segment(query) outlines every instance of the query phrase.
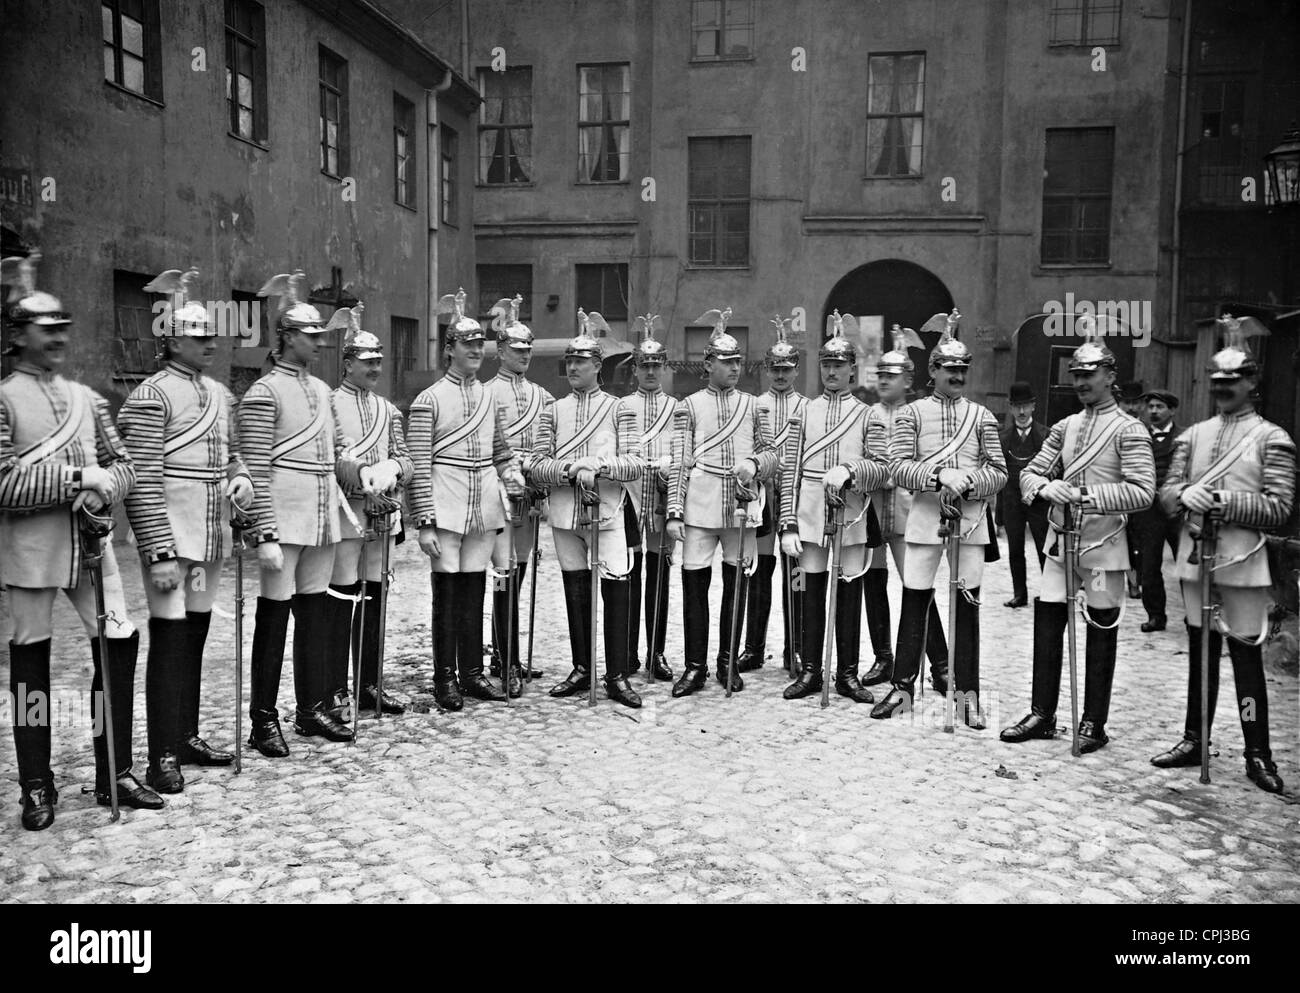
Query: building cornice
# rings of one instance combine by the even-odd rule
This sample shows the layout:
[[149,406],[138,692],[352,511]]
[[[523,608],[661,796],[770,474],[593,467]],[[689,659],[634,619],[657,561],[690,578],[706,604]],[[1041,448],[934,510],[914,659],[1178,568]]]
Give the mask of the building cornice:
[[479,222],[474,225],[475,236],[481,238],[537,237],[568,238],[587,237],[606,238],[633,237],[639,221],[632,219],[613,219],[597,220],[575,219],[529,219],[494,222]]
[[802,217],[804,234],[832,234],[841,235],[887,233],[935,234],[951,233],[976,234],[984,232],[986,217],[981,214],[903,215],[832,214],[809,214]]

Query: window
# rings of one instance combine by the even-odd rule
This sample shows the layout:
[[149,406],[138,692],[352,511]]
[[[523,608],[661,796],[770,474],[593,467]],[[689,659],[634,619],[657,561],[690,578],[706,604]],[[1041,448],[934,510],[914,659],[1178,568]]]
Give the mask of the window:
[[597,311],[609,322],[621,321],[626,322],[628,318],[628,264],[577,264],[575,268],[576,306],[587,311]]
[[[686,354],[686,362],[702,362],[705,358],[705,351],[713,331],[713,327],[703,326],[687,326],[685,330]],[[728,325],[726,332],[737,340],[740,347],[743,359],[747,359],[748,353],[748,328]]]
[[479,313],[484,320],[492,306],[501,298],[513,298],[517,293],[523,297],[519,314],[520,321],[526,324],[531,320],[532,280],[532,267],[528,264],[484,264],[477,266],[476,271],[479,293]]
[[416,170],[415,109],[413,104],[398,94],[393,94],[395,173],[395,199],[398,204],[412,208],[416,207]]
[[920,177],[922,168],[925,53],[872,55],[869,59],[869,71],[866,148],[867,159],[866,174],[870,177]]
[[1182,327],[1170,328],[1172,340],[1195,341],[1197,323],[1213,319],[1219,316],[1218,306],[1226,301],[1234,301],[1242,298],[1245,281],[1245,262],[1240,256],[1224,255],[1220,256],[1190,256],[1185,259],[1181,275],[1181,290],[1185,304]]
[[1252,173],[1260,157],[1254,141],[1247,138],[1244,125],[1245,103],[1245,82],[1242,78],[1230,79],[1209,79],[1198,81],[1196,95],[1200,115],[1192,119],[1199,133],[1192,155],[1198,181],[1195,190],[1195,197],[1200,203],[1230,206],[1245,206],[1241,198],[1241,178]]
[[441,221],[453,225],[457,225],[458,181],[458,133],[447,125],[441,125],[441,162],[440,169]]
[[348,171],[348,118],[347,95],[347,62],[322,46],[319,51],[320,125],[321,171],[336,178],[346,175]]
[[114,378],[136,383],[151,375],[157,368],[158,339],[153,333],[154,314],[153,309],[155,301],[167,301],[167,295],[146,293],[142,288],[154,278],[150,275],[118,270],[114,274],[114,303],[115,329],[112,349]]
[[105,0],[101,5],[104,71],[106,81],[157,101],[162,99],[160,19],[158,0]]
[[692,265],[741,267],[749,264],[750,156],[750,137],[694,138],[688,141],[689,173],[689,260]]
[[500,72],[479,70],[480,92],[483,96],[479,129],[479,183],[495,185],[529,183],[532,171],[532,80],[530,67],[517,67]]
[[628,180],[630,125],[629,65],[579,66],[579,141],[578,182],[611,182]]
[[754,5],[752,0],[692,0],[692,58],[698,60],[748,59],[753,55],[754,17]]
[[1049,44],[1055,46],[1073,46],[1118,45],[1120,37],[1121,0],[1052,0],[1050,15],[1051,22]]
[[393,316],[390,319],[392,350],[391,372],[395,391],[400,388],[404,374],[419,369],[422,346],[420,338],[420,327],[418,319]]
[[226,0],[226,93],[230,133],[249,141],[265,142],[267,135],[267,87],[265,45],[265,23],[263,7],[249,0]]
[[1110,128],[1086,128],[1082,129],[1049,129],[1046,134],[1045,173],[1043,191],[1041,258],[1042,264],[1104,264],[1109,262],[1109,240],[1114,131]]

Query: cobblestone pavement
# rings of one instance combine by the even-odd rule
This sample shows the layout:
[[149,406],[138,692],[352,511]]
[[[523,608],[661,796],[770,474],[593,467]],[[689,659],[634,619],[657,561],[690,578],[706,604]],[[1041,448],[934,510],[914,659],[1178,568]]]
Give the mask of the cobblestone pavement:
[[[746,678],[746,689],[728,701],[716,681],[694,697],[672,701],[667,683],[645,689],[646,707],[634,713],[609,701],[551,700],[545,692],[568,668],[560,583],[548,539],[539,586],[537,658],[547,677],[509,706],[468,701],[461,714],[441,714],[432,702],[426,572],[414,541],[398,548],[389,633],[388,686],[414,703],[407,716],[364,721],[353,746],[288,735],[291,757],[273,762],[247,750],[244,771],[186,768],[187,788],[160,813],[126,811],[117,825],[77,787],[94,780],[88,727],[56,728],[54,767],[61,794],[55,826],[39,834],[20,829],[13,742],[7,727],[0,742],[0,899],[98,902],[601,901],[770,901],[1297,902],[1300,898],[1296,800],[1265,795],[1243,777],[1240,730],[1230,704],[1220,712],[1213,785],[1200,787],[1196,770],[1159,771],[1147,759],[1180,737],[1186,662],[1181,610],[1173,599],[1170,630],[1143,636],[1136,600],[1124,618],[1108,748],[1073,760],[1067,738],[1012,747],[997,741],[997,728],[1018,719],[1027,707],[1032,614],[1001,607],[1010,592],[1005,562],[991,567],[984,588],[982,676],[991,729],[942,734],[938,708],[923,709],[913,720],[869,721],[867,708],[833,695],[830,708],[781,698],[779,605],[771,627],[778,660]],[[217,617],[209,645],[202,728],[210,741],[229,748],[233,737],[233,620]],[[1275,756],[1292,790],[1300,781],[1296,678],[1270,674]],[[56,622],[56,689],[75,694],[89,685],[89,653],[71,611],[61,601]],[[135,712],[137,772],[144,774],[143,647]],[[139,573],[125,570],[135,623],[145,628]],[[670,625],[668,658],[681,670],[681,630]],[[292,667],[286,659],[280,709],[292,708]],[[673,618],[681,616],[677,578],[673,578]],[[896,620],[900,592],[893,576],[890,593]],[[256,582],[249,579],[249,638]],[[0,626],[7,647],[7,609]]]

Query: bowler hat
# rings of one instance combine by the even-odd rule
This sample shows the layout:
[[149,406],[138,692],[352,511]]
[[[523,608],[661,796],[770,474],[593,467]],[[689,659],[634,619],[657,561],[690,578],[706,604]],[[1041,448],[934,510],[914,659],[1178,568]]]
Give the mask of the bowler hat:
[[1141,381],[1130,381],[1119,385],[1115,390],[1116,399],[1120,401],[1136,401],[1145,399],[1146,393],[1144,385]]
[[1031,384],[1025,381],[1017,381],[1010,384],[1008,399],[1009,405],[1019,405],[1031,403],[1037,400]]
[[1171,409],[1179,407],[1179,400],[1177,396],[1171,392],[1162,390],[1153,390],[1147,392],[1143,398],[1149,400],[1153,399],[1161,402]]

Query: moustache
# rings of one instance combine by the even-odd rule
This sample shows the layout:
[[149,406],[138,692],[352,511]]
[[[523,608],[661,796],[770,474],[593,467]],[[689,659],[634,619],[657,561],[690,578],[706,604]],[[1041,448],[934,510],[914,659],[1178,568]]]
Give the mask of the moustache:
[[1230,399],[1235,395],[1233,390],[1229,388],[1215,388],[1210,391],[1213,398],[1225,400]]

